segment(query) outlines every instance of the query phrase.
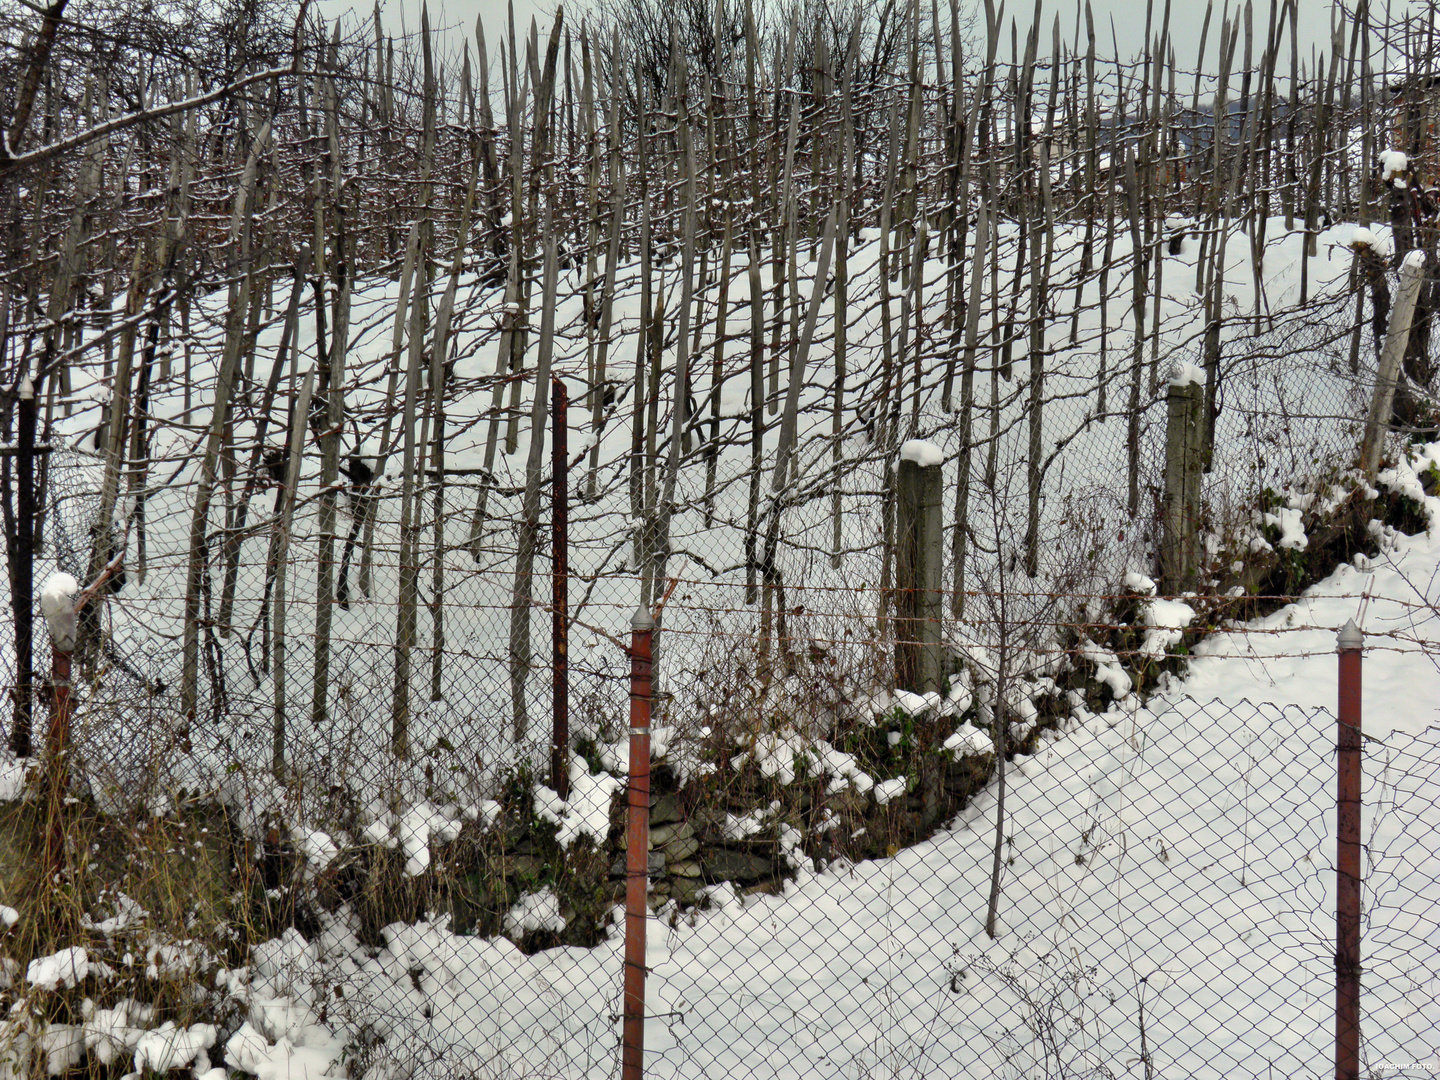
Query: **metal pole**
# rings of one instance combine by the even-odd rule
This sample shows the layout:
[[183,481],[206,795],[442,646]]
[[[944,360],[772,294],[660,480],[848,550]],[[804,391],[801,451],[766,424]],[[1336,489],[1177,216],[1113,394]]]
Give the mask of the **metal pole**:
[[568,719],[568,524],[567,393],[563,381],[557,378],[552,383],[553,482],[552,489],[552,546],[553,568],[552,635],[553,654],[552,733],[551,785],[562,799],[568,798],[569,744]]
[[1337,638],[1339,669],[1337,841],[1336,1051],[1336,1080],[1360,1080],[1359,1029],[1361,882],[1361,669],[1363,636],[1352,620],[1341,629]]
[[56,787],[63,792],[68,786],[68,767],[65,759],[70,743],[72,652],[52,644],[52,674],[53,704],[48,739],[48,748],[51,760],[55,763]]
[[[52,634],[50,641],[50,686],[54,694],[50,706],[50,729],[46,740],[49,780],[46,796],[48,810],[45,834],[45,873],[52,881],[65,869],[65,793],[69,786],[69,747],[71,743],[71,650],[76,645],[72,635],[63,640]],[[75,625],[72,615],[70,626]]]
[[632,618],[629,774],[629,810],[626,835],[627,869],[622,1048],[622,1080],[643,1080],[644,987],[646,972],[646,932],[648,883],[650,783],[650,725],[652,665],[652,636],[655,624],[648,611],[641,607]]
[[16,679],[13,720],[10,736],[11,749],[18,759],[31,755],[33,718],[33,580],[34,526],[36,518],[34,455],[38,405],[32,382],[26,374],[18,386],[16,467],[17,471],[16,560],[12,597],[16,653]]

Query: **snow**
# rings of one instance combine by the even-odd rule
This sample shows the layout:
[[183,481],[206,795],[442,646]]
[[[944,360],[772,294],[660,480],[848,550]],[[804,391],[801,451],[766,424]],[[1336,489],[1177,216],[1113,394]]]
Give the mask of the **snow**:
[[40,601],[42,613],[47,621],[51,638],[56,648],[67,652],[75,647],[77,618],[73,608],[80,589],[78,581],[69,573],[57,572],[49,575],[43,584]]
[[932,442],[919,439],[912,439],[903,443],[900,448],[900,460],[912,462],[922,467],[943,465],[945,458],[944,450]]
[[340,849],[330,835],[324,831],[300,825],[296,830],[296,847],[303,854],[312,870],[316,872],[325,870],[340,855]]
[[1363,227],[1356,227],[1353,232],[1351,241],[1352,245],[1365,247],[1374,249],[1376,246],[1376,238],[1374,233],[1370,229]]
[[34,760],[26,758],[7,762],[0,762],[0,803],[19,799],[24,795],[28,770],[38,763]]
[[42,613],[48,619],[73,606],[76,597],[80,591],[80,584],[73,575],[63,572],[54,572],[47,577],[42,587],[40,601]]
[[727,813],[722,824],[722,835],[728,840],[742,840],[759,833],[765,828],[770,816],[779,810],[781,805],[778,800],[772,802],[768,808],[763,810],[753,810],[739,816]]
[[900,797],[906,793],[908,782],[906,777],[900,777],[878,783],[874,786],[874,796],[877,804],[883,806]]
[[1418,249],[1414,249],[1407,253],[1402,262],[1402,267],[1417,270],[1423,269],[1425,265],[1426,259],[1424,252]]
[[114,898],[113,903],[116,913],[113,917],[97,921],[82,915],[81,922],[82,927],[102,935],[116,934],[130,929],[139,924],[147,917],[147,913],[141,905],[123,893],[117,893]]
[[1304,532],[1301,511],[1293,507],[1278,508],[1274,513],[1267,512],[1263,518],[1264,522],[1279,529],[1281,537],[1277,544],[1281,549],[1305,550],[1308,546],[1308,539]]
[[1409,168],[1408,156],[1404,152],[1392,149],[1380,151],[1377,157],[1377,162],[1380,168],[1383,182],[1389,183],[1398,180],[1395,186],[1404,187],[1402,176]]
[[1106,649],[1087,639],[1083,639],[1077,649],[1078,656],[1096,665],[1096,679],[1110,688],[1113,698],[1118,701],[1130,695],[1133,685],[1131,678],[1124,670],[1117,655],[1113,651]]
[[1142,617],[1146,630],[1140,652],[1144,655],[1158,658],[1164,656],[1167,650],[1183,640],[1183,629],[1189,626],[1195,616],[1195,611],[1184,601],[1155,598],[1148,601],[1144,606]]
[[31,960],[26,971],[26,981],[41,989],[55,991],[60,987],[72,988],[85,979],[90,971],[89,957],[86,948],[76,946],[64,949],[52,955]]
[[918,716],[927,711],[940,709],[943,703],[940,694],[934,691],[923,693],[918,693],[901,689],[896,689],[893,695],[893,704],[912,716]]
[[[811,741],[792,729],[785,728],[765,733],[757,737],[753,745],[753,757],[763,777],[777,779],[783,785],[787,786],[796,782],[796,759],[807,752]],[[741,764],[737,756],[736,765]]]
[[258,1080],[319,1080],[330,1075],[331,1066],[341,1055],[344,1048],[336,1044],[311,1047],[298,1045],[286,1036],[272,1044],[247,1021],[225,1044],[225,1062],[232,1068],[254,1076]]
[[967,756],[989,754],[994,753],[994,744],[989,734],[967,724],[962,725],[944,741],[943,747],[954,754],[957,759]]
[[427,801],[422,801],[410,807],[393,820],[393,824],[371,823],[365,835],[379,842],[388,842],[391,836],[397,841],[406,859],[405,873],[410,876],[418,876],[429,867],[431,861],[430,842],[451,842],[459,835],[460,823]]
[[[134,1067],[136,1072],[144,1072],[147,1068],[160,1073],[190,1066],[216,1043],[218,1032],[214,1025],[203,1023],[184,1028],[179,1027],[172,1021],[167,1021],[159,1027],[143,1034],[134,1045]],[[208,1056],[202,1071],[208,1072]]]
[[1192,363],[1176,361],[1171,368],[1168,385],[1172,387],[1181,387],[1189,385],[1204,385],[1206,380],[1203,369]]
[[6,930],[12,927],[19,921],[19,913],[13,908],[0,903],[0,922]]
[[514,938],[533,931],[563,931],[567,922],[561,913],[559,899],[548,886],[540,891],[522,895],[505,915],[505,932]]
[[45,1026],[39,1042],[45,1057],[46,1073],[51,1076],[60,1076],[67,1073],[80,1062],[84,1054],[85,1042],[83,1026],[63,1023],[51,1023]]
[[614,795],[624,787],[623,781],[604,772],[592,776],[584,759],[573,755],[569,766],[570,798],[565,800],[549,787],[538,784],[534,791],[535,813],[543,819],[558,825],[557,841],[562,848],[570,848],[581,836],[588,836],[601,845],[608,835],[610,823],[610,808]]
[[1145,596],[1154,595],[1157,590],[1157,586],[1153,579],[1139,572],[1132,571],[1125,573],[1124,582],[1125,588],[1135,594]]
[[153,1013],[152,1009],[127,998],[111,1008],[96,1008],[93,1001],[87,1000],[87,1016],[83,1031],[85,1047],[102,1064],[107,1066],[122,1057],[130,1055],[145,1033],[142,1025],[148,1022]]

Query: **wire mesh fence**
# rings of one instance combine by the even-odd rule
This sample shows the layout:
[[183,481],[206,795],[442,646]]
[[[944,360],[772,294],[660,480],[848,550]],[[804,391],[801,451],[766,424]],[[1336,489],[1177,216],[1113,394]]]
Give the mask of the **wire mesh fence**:
[[[0,765],[0,919],[13,929],[0,970],[0,1077],[88,1068],[357,1077],[606,1076],[633,1064],[641,1032],[650,1076],[1298,1076],[1329,1070],[1334,1014],[1331,718],[1292,706],[1186,701],[1174,681],[1207,634],[1296,636],[1269,656],[1311,649],[1303,626],[1250,623],[1339,566],[1368,566],[1424,520],[1440,454],[1400,442],[1433,435],[1428,306],[1417,320],[1382,476],[1353,470],[1389,334],[1396,257],[1435,247],[1427,136],[1431,64],[1409,31],[1352,20],[1350,70],[1412,69],[1396,92],[1276,85],[1276,37],[1230,108],[1230,75],[1196,74],[1188,108],[1164,65],[1068,55],[1004,59],[993,13],[984,66],[919,6],[828,41],[820,22],[772,39],[747,22],[692,81],[680,54],[647,73],[602,36],[532,45],[523,89],[511,34],[503,125],[493,122],[488,65],[434,78],[429,28],[416,45],[355,38],[281,27],[269,108],[221,89],[171,130],[85,137],[92,115],[152,94],[81,85],[94,63],[62,37],[47,92],[85,160],[42,146],[0,164],[0,195],[38,251],[0,273],[0,362],[44,401],[35,579],[62,608],[121,555],[124,569],[83,611],[63,725],[36,710]],[[1367,1069],[1417,1072],[1434,1052],[1433,740],[1370,743],[1365,806],[1373,811],[1362,1013]],[[1172,383],[1203,386],[1190,582],[1165,578]],[[901,463],[937,471],[927,582],[916,585]],[[635,611],[655,613],[653,684],[635,690],[631,634]],[[925,677],[906,667],[918,622],[936,639]],[[1389,628],[1385,648],[1434,647],[1414,623]],[[1330,211],[1368,223],[1387,199],[1391,227],[1320,226]],[[1380,154],[1388,124],[1420,153]],[[640,842],[625,835],[627,797],[642,804]],[[637,920],[650,947],[625,958]],[[1421,584],[1406,613],[1432,611]]]
[[[77,790],[99,815],[183,822],[210,805],[224,807],[229,847],[216,859],[258,895],[262,933],[239,968],[215,957],[221,990],[212,1059],[263,1075],[280,1047],[317,1069],[357,1076],[610,1076],[620,1069],[624,799],[630,762],[628,630],[636,605],[658,606],[646,902],[646,1076],[1276,1076],[1323,1072],[1334,1053],[1333,716],[1291,707],[1138,696],[1131,681],[1162,687],[1176,633],[1142,579],[1105,593],[1155,542],[1150,515],[1124,516],[1123,492],[1095,490],[1086,471],[1125,462],[1124,429],[1094,420],[1097,384],[1049,409],[1110,444],[1053,441],[1078,464],[1047,473],[1036,576],[1025,571],[1026,446],[995,437],[995,480],[973,480],[984,507],[944,558],[947,670],[934,693],[896,693],[895,439],[853,435],[840,472],[810,466],[776,490],[774,451],[743,468],[723,458],[709,480],[701,453],[679,470],[663,516],[629,516],[632,462],[622,455],[609,488],[568,501],[568,792],[549,771],[554,680],[547,528],[506,513],[523,492],[458,474],[415,494],[421,563],[406,712],[396,709],[404,496],[382,485],[344,484],[331,553],[337,589],[321,714],[317,713],[315,611],[320,490],[313,486],[289,536],[290,638],[276,651],[274,518],[262,516],[232,547],[222,529],[209,549],[200,707],[192,718],[177,707],[190,489],[183,483],[146,490],[126,541],[127,575],[80,654],[72,757]],[[1349,371],[1345,298],[1236,344],[1207,485],[1214,534],[1253,527],[1263,509],[1238,498],[1351,456],[1372,375]],[[1426,851],[1436,750],[1427,737],[1367,744],[1365,806],[1370,818],[1362,1006],[1365,1064],[1372,1074],[1421,1075],[1434,1054],[1434,866]],[[103,464],[81,451],[49,454],[41,568],[85,576]],[[120,928],[91,934],[97,962],[156,924],[123,884],[97,899]],[[948,478],[965,450],[955,419],[924,396],[910,432],[934,447]],[[1142,478],[1159,477],[1160,386],[1142,414]],[[517,624],[517,560],[530,545],[528,621]],[[12,1050],[56,1040],[55,1020]],[[1227,543],[1207,547],[1214,589]],[[949,479],[942,514],[954,522],[957,488]],[[218,612],[233,576],[228,626]],[[492,501],[476,529],[479,491]]]

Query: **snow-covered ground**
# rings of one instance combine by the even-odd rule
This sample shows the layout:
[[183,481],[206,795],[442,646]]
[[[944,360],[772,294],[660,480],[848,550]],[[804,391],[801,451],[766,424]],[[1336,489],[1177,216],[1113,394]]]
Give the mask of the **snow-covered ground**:
[[[1342,569],[1291,609],[1205,644],[1189,678],[1140,707],[1133,695],[1102,716],[1083,711],[1010,776],[998,938],[983,931],[997,808],[993,786],[937,837],[881,861],[797,870],[781,896],[740,896],[718,885],[703,912],[662,911],[651,924],[648,1058],[651,1077],[1310,1077],[1326,1073],[1333,1030],[1334,630],[1353,617],[1374,637],[1366,668],[1368,872],[1365,999],[1368,1066],[1375,1075],[1427,1075],[1440,1066],[1436,827],[1440,825],[1436,594],[1440,538],[1397,539],[1373,565]],[[263,947],[222,985],[247,1004],[248,1024],[226,1040],[215,1030],[172,1031],[171,1050],[267,1077],[602,1077],[616,1072],[622,941],[524,955],[507,940],[457,936],[441,925],[391,926],[385,950],[363,950],[342,918],[313,942],[292,933]],[[415,758],[400,763],[387,752],[396,618],[398,512],[387,498],[377,528],[374,590],[336,618],[330,723],[308,724],[316,530],[314,458],[305,463],[289,583],[295,603],[288,688],[291,763],[315,778],[319,816],[333,790],[387,795],[362,808],[368,840],[397,843],[422,870],[430,838],[484,805],[500,767],[543,746],[546,731],[533,717],[528,742],[510,739],[508,640],[517,496],[529,434],[519,430],[514,454],[502,455],[480,564],[467,548],[475,490],[458,482],[445,493],[445,700],[429,701],[430,610],[422,611],[413,675]],[[1092,281],[1074,347],[1066,317],[1048,324],[1044,444],[1056,448],[1040,532],[1047,561],[1075,534],[1096,546],[1077,590],[1104,596],[1146,548],[1124,492],[1127,395],[1139,395],[1142,486],[1156,478],[1164,404],[1156,383],[1116,378],[1133,352],[1123,291],[1114,295],[1107,354],[1099,348]],[[1249,333],[1256,297],[1235,243],[1227,290],[1228,378],[1216,470],[1205,483],[1212,506],[1250,505],[1262,487],[1313,480],[1349,460],[1370,377],[1347,366],[1347,342]],[[832,443],[828,309],[801,396],[799,457],[820,486],[784,513],[786,601],[830,622],[831,639],[875,616],[882,530],[877,495],[892,456],[865,432],[886,340],[873,304],[851,329],[852,383],[840,438]],[[272,684],[258,666],[268,527],[244,542],[233,636],[214,643],[229,709],[191,733],[195,754],[170,754],[173,701],[137,691],[113,710],[81,708],[76,728],[95,788],[122,803],[138,786],[224,788],[256,813],[268,797]],[[720,393],[724,434],[713,520],[707,512],[704,455],[692,454],[678,478],[671,567],[688,578],[668,610],[661,673],[695,671],[691,660],[715,640],[749,642],[759,617],[741,598],[745,562],[748,382],[737,369]],[[620,713],[622,655],[602,633],[623,632],[637,599],[627,467],[630,437],[623,410],[602,434],[597,498],[573,511],[571,567],[586,587],[570,655],[607,690],[585,719]],[[177,424],[156,435],[147,580],[136,572],[109,608],[115,649],[174,694],[196,429]],[[971,513],[996,554],[1023,530],[1027,364],[1018,346],[1011,377],[984,370],[976,385],[976,424],[995,433],[999,481]],[[474,283],[448,413],[450,466],[483,465],[499,295]],[[395,285],[376,283],[358,300],[351,363],[356,448],[374,454],[384,413]],[[1195,358],[1200,320],[1193,241],[1167,261],[1161,318],[1163,359]],[[117,1045],[136,1052],[148,1020],[142,1006],[102,1010],[44,1033],[57,1055]],[[961,449],[955,414],[939,409],[940,354],[932,353],[905,405],[951,470]],[[1297,300],[1299,236],[1276,229],[1263,267],[1268,301],[1277,311]],[[578,385],[587,359],[578,281],[568,276],[560,306],[559,373]],[[73,572],[84,573],[85,501],[95,499],[97,465],[71,464]],[[1311,284],[1342,287],[1353,226],[1324,232]],[[106,390],[77,371],[78,404],[59,434],[84,444]],[[621,297],[615,357],[633,358],[637,291],[631,267]],[[562,918],[553,897],[533,893],[511,916],[518,927]],[[193,424],[176,381],[155,391],[156,413]],[[81,958],[39,958],[33,985],[60,984]],[[853,252],[851,272],[876,291],[874,235]],[[1151,641],[1167,639],[1184,615],[1152,606]],[[196,342],[196,381],[213,372],[215,335]],[[843,518],[842,566],[831,566],[833,514]],[[1076,254],[1073,234],[1058,245],[1056,281]],[[836,447],[843,467],[835,503],[825,478]],[[0,762],[0,788],[19,790],[24,771]],[[332,839],[314,831],[305,845],[323,863]],[[281,333],[275,323],[261,332],[261,368]],[[270,492],[251,506],[251,524],[269,522]],[[938,309],[944,293],[937,261],[926,294]],[[57,512],[46,557],[65,553]],[[536,614],[530,633],[541,658],[547,621]],[[1004,560],[975,558],[974,584]],[[1280,529],[1292,541],[1298,518],[1280,511]],[[778,426],[772,422],[762,453],[773,461]],[[150,1040],[145,1061],[166,1060]]]
[[[939,449],[945,474],[945,521],[955,520],[961,413],[941,401],[951,350],[943,259],[929,260],[918,336],[903,357],[880,309],[878,231],[867,228],[853,242],[849,263],[847,382],[836,414],[833,303],[821,304],[813,350],[798,389],[794,486],[772,493],[786,373],[768,372],[755,517],[752,521],[748,283],[744,258],[732,266],[728,342],[716,382],[718,324],[712,286],[700,308],[691,390],[705,420],[676,470],[667,570],[685,583],[667,610],[659,677],[698,669],[717,640],[749,646],[762,623],[746,574],[775,507],[775,565],[788,608],[806,610],[812,640],[837,652],[866,634],[881,601],[885,485],[902,437],[915,433]],[[240,540],[232,624],[207,637],[199,723],[182,738],[175,728],[191,508],[224,323],[224,295],[207,297],[149,393],[154,422],[143,559],[127,481],[118,519],[130,527],[126,585],[107,605],[114,665],[80,710],[77,729],[98,784],[130,796],[147,786],[202,788],[239,773],[265,787],[276,697],[293,717],[311,714],[318,551],[318,452],[306,450],[289,553],[288,676],[278,689],[266,661],[266,584],[275,495],[271,486],[246,492],[250,533]],[[498,409],[493,386],[503,291],[468,275],[461,280],[454,366],[446,404],[446,468],[467,470],[421,495],[423,587],[410,673],[410,741],[448,780],[447,796],[470,804],[493,794],[497,777],[518,759],[546,756],[548,617],[536,608],[528,632],[533,669],[522,687],[512,676],[510,645],[520,499],[528,456],[534,357]],[[1158,338],[1143,346],[1137,372],[1126,236],[1117,236],[1103,332],[1098,278],[1091,272],[1075,290],[1084,229],[1058,225],[1050,315],[1044,321],[1043,490],[1037,503],[1038,595],[1111,596],[1124,569],[1147,561],[1163,456],[1164,373],[1174,361],[1198,361],[1205,318],[1194,281],[1199,244],[1193,235],[1164,260]],[[1348,337],[1328,323],[1349,318],[1350,223],[1325,230],[1310,264],[1311,304],[1298,311],[1301,235],[1272,220],[1259,293],[1239,233],[1228,249],[1223,404],[1205,496],[1212,520],[1226,525],[1262,491],[1343,466],[1355,447],[1373,362],[1367,339],[1359,373],[1348,368]],[[338,723],[286,725],[291,767],[353,791],[405,788],[407,801],[431,783],[388,753],[396,672],[400,463],[395,396],[404,357],[392,330],[399,283],[381,279],[356,283],[347,366],[345,451],[376,457],[387,433],[391,445],[379,492],[369,595],[361,596],[352,558],[348,606],[332,611],[328,715]],[[593,357],[579,269],[560,275],[555,372],[571,387],[570,455],[598,444],[593,499],[587,459],[573,466],[570,523],[572,697],[602,715],[623,707],[624,655],[612,646],[641,598],[635,546],[648,521],[632,507],[630,479],[640,271],[620,267],[609,368],[615,412],[595,431],[584,396]],[[992,349],[989,310],[975,371],[966,588],[995,592],[999,549],[1015,548],[1026,529],[1031,388],[1024,296],[1017,297],[1011,346]],[[102,468],[89,451],[109,389],[99,362],[74,371],[75,397],[55,415],[59,440],[75,449],[51,458],[52,512],[37,582],[55,568],[85,576]],[[285,295],[278,289],[276,317],[260,326],[252,384],[236,395],[236,436],[242,446],[257,431],[259,391],[278,352]],[[653,488],[664,490],[676,357],[669,347],[661,361]],[[282,395],[314,361],[315,318],[306,298]],[[492,431],[500,437],[478,558],[471,554],[471,526]],[[1131,394],[1136,400],[1136,511],[1127,507]],[[720,447],[714,459],[703,453],[712,391],[718,394]],[[982,603],[966,612],[971,637],[994,637]],[[162,776],[153,765],[186,740],[195,750]],[[800,263],[800,295],[808,299],[818,265],[812,252]],[[904,431],[879,439],[875,413],[892,409]],[[438,687],[431,680],[436,614],[444,616]],[[551,583],[543,551],[531,589],[542,604]],[[1009,267],[1019,233],[1002,224],[998,249]],[[285,421],[282,398],[265,436],[278,449]],[[656,268],[668,295],[678,292],[678,263]],[[216,498],[210,526],[219,535],[228,500]],[[1280,312],[1273,326],[1257,330],[1252,311]],[[442,547],[443,583],[437,585],[429,552]],[[146,731],[154,752],[136,753],[135,729]],[[341,500],[341,538],[352,526],[349,500]],[[759,277],[768,297],[774,268],[766,258]]]
[[[1363,672],[1365,872],[1362,1001],[1366,1076],[1429,1076],[1440,1067],[1440,623],[1440,499],[1427,498],[1431,533],[1389,537],[1381,557],[1344,566],[1279,613],[1204,642],[1188,676],[1138,708],[1133,697],[1100,716],[1078,707],[1066,729],[1010,769],[998,937],[984,932],[996,809],[994,784],[935,838],[883,860],[798,871],[781,895],[738,896],[728,885],[711,888],[706,911],[661,910],[649,926],[646,1046],[647,1077],[1127,1077],[1148,1078],[1319,1077],[1333,1069],[1336,629],[1355,618],[1369,637]],[[599,1077],[616,1075],[622,940],[525,956],[508,942],[452,935],[443,925],[391,926],[385,950],[365,951],[339,921],[316,943],[292,935],[265,951],[251,971],[252,1026],[231,1040],[229,1062],[268,1076],[309,1076],[362,1033],[371,1047],[351,1066],[368,1077],[435,1076]],[[310,1071],[283,1067],[285,1029],[306,1048]],[[321,1026],[302,1004],[328,1008],[329,1028]]]

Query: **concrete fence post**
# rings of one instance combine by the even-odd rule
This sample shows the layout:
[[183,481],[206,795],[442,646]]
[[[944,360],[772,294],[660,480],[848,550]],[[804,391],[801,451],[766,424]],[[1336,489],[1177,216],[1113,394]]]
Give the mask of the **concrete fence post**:
[[1204,457],[1205,425],[1204,409],[1205,373],[1193,364],[1177,363],[1172,368],[1168,389],[1168,402],[1160,575],[1164,593],[1175,594],[1194,589],[1198,577],[1200,552],[1198,530]]
[[895,624],[896,628],[896,686],[918,693],[940,690],[941,681],[941,620],[943,607],[942,576],[943,541],[941,451],[931,443],[913,440],[902,445],[897,480]]
[[1337,633],[1337,649],[1339,657],[1337,787],[1337,835],[1336,892],[1337,901],[1336,994],[1336,1039],[1335,1046],[1336,1080],[1360,1080],[1359,1044],[1361,951],[1360,944],[1361,914],[1361,660],[1364,636],[1352,620]]
[[652,644],[655,621],[644,607],[637,610],[631,622],[631,673],[628,806],[626,837],[626,901],[622,1023],[622,1080],[642,1080],[646,965],[646,923],[648,916],[648,883],[650,790],[650,733],[653,661]]
[[1361,449],[1361,468],[1366,476],[1373,477],[1377,469],[1390,419],[1402,361],[1406,350],[1419,291],[1424,275],[1425,258],[1421,251],[1411,251],[1401,265],[1398,292],[1390,313],[1386,339],[1379,359],[1377,379],[1365,425]]

